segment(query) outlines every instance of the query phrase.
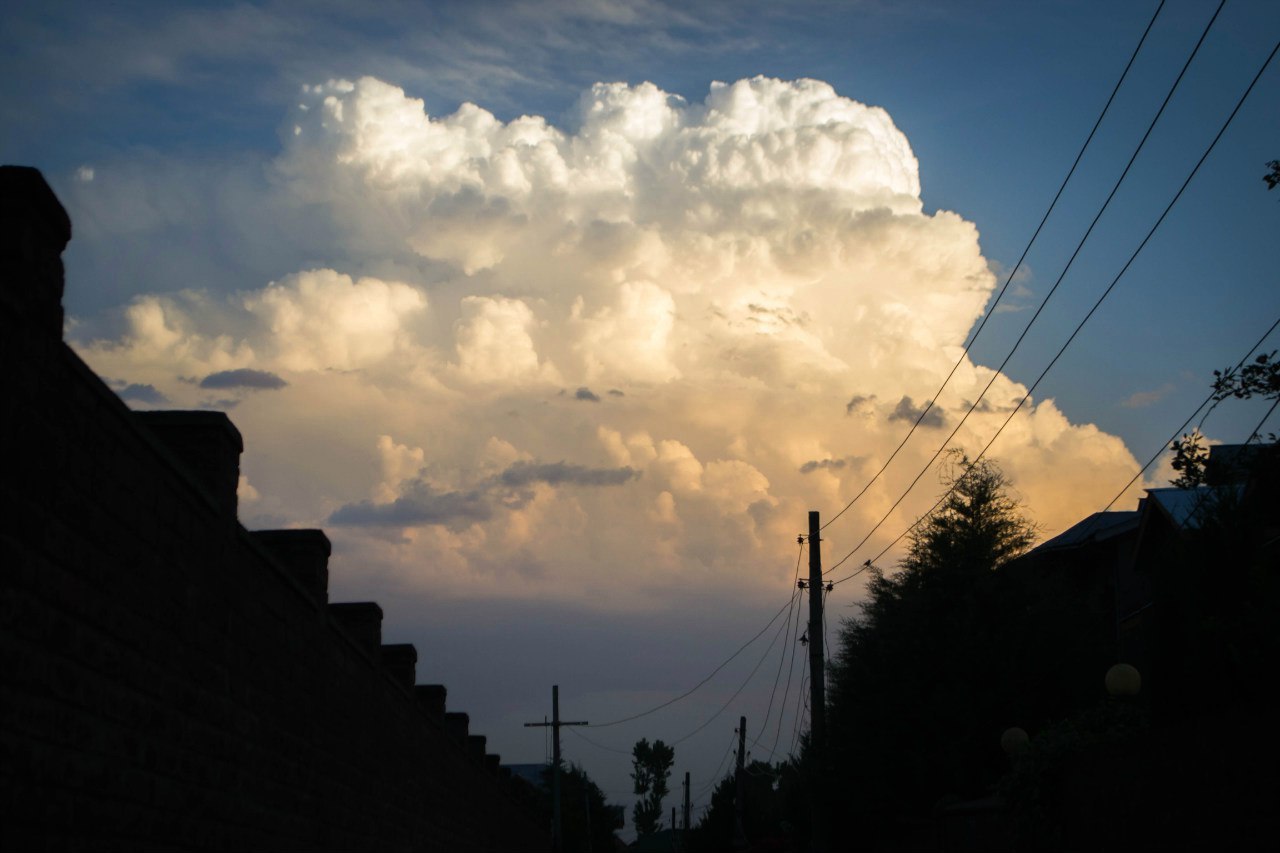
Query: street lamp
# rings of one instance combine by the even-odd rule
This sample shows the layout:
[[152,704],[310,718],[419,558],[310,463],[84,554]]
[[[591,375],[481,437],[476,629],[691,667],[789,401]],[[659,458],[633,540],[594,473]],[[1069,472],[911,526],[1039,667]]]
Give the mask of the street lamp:
[[1117,699],[1127,699],[1138,695],[1141,687],[1141,677],[1139,671],[1132,665],[1125,663],[1118,663],[1109,668],[1105,676],[1105,685],[1108,695]]
[[1028,733],[1020,727],[1007,728],[1002,734],[1000,740],[1001,747],[1011,760],[1014,760],[1028,751],[1030,739]]

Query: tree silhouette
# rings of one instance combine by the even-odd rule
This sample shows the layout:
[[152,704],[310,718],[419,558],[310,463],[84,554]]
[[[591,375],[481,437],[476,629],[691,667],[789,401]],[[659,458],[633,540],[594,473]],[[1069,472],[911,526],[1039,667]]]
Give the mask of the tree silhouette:
[[1183,489],[1190,489],[1202,485],[1206,480],[1206,472],[1209,454],[1209,450],[1203,443],[1203,437],[1197,430],[1173,441],[1169,448],[1175,452],[1170,466],[1179,475],[1169,483],[1172,487]]
[[[570,764],[562,768],[561,777],[562,821],[562,846],[565,851],[611,850],[615,843],[614,828],[620,828],[619,822],[624,807],[609,805],[603,792],[580,765]],[[549,789],[552,770],[549,766],[544,773],[544,788]],[[547,811],[552,807],[548,801]]]
[[849,819],[866,827],[868,833],[887,832],[900,817],[925,813],[944,795],[978,796],[1002,773],[1004,757],[996,746],[1001,731],[1020,715],[1017,705],[1036,701],[1020,693],[1016,670],[1053,663],[1041,660],[1028,666],[1018,657],[1041,643],[1039,635],[1022,631],[1030,612],[1041,613],[998,568],[1025,551],[1034,539],[1034,527],[1022,514],[1001,471],[991,462],[960,459],[941,507],[917,526],[899,571],[890,577],[875,569],[860,616],[843,622],[829,684],[830,739],[834,766],[856,768],[854,773],[835,775],[839,801],[849,803]]
[[[1214,407],[1228,399],[1249,399],[1280,400],[1280,361],[1275,350],[1258,355],[1252,363],[1215,371],[1212,386],[1212,399]],[[1183,436],[1171,443],[1170,448],[1174,453],[1171,466],[1180,475],[1170,483],[1177,488],[1193,488],[1208,482],[1208,469],[1209,450],[1202,443],[1202,437],[1198,431]],[[1260,435],[1249,436],[1249,441],[1261,439]],[[1276,441],[1273,434],[1269,440]]]
[[989,572],[1025,551],[1035,539],[1035,527],[1022,516],[1019,504],[1009,494],[1009,486],[1002,472],[991,461],[981,460],[972,464],[962,456],[957,463],[960,473],[954,476],[942,506],[911,532],[909,553],[902,561],[900,579],[931,579],[947,576]]
[[[790,760],[772,764],[756,760],[744,766],[744,790],[743,829],[750,849],[762,850],[807,849],[810,807],[805,780],[797,762]],[[736,773],[730,772],[715,784],[710,802],[687,841],[687,849],[696,853],[732,850],[737,836],[737,792]]]
[[674,761],[674,749],[657,739],[651,744],[645,739],[640,739],[633,748],[633,771],[634,793],[639,797],[633,809],[633,821],[639,836],[651,835],[662,828],[663,801],[668,792],[668,780]]

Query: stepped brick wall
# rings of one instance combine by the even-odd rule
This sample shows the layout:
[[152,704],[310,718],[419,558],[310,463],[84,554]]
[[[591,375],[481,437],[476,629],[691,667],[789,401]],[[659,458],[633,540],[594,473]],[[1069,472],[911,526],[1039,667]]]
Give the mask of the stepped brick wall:
[[236,518],[240,434],[224,414],[212,412],[133,412],[62,342],[62,251],[71,235],[68,217],[38,171],[4,166],[0,172],[0,439],[6,452],[0,492],[0,849],[258,850],[548,850],[547,829],[469,728],[466,714],[447,713],[442,685],[415,685],[415,669],[431,667],[411,646],[381,644],[382,610],[374,603],[327,603],[329,541],[320,530],[245,531]]

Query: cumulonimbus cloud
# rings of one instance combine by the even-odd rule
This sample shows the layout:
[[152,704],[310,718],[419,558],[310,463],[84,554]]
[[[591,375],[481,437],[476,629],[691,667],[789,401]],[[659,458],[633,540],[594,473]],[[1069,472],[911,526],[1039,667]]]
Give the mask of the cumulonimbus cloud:
[[[948,211],[926,212],[911,146],[885,111],[842,96],[821,81],[758,78],[711,86],[702,102],[691,102],[647,84],[600,83],[584,93],[566,129],[531,115],[504,122],[475,104],[437,118],[397,86],[368,78],[307,86],[287,119],[271,185],[282,206],[304,209],[334,233],[334,261],[225,297],[197,291],[138,296],[125,310],[125,334],[80,347],[98,370],[158,389],[181,405],[197,392],[177,376],[276,375],[288,386],[241,400],[235,414],[247,439],[246,467],[258,492],[302,523],[330,522],[363,562],[447,589],[475,592],[475,567],[534,562],[555,570],[492,580],[512,595],[588,596],[603,561],[616,566],[609,583],[654,591],[683,582],[691,573],[765,585],[788,573],[795,533],[812,507],[838,509],[862,489],[957,361],[955,376],[922,426],[940,426],[943,412],[965,411],[994,373],[962,356],[963,343],[995,285],[973,224]],[[1035,400],[1005,430],[993,451],[1046,531],[1060,529],[1106,502],[1137,467],[1121,441]],[[885,512],[890,516],[871,545],[890,541],[936,498],[937,480],[893,511],[893,500],[937,448],[937,430],[921,430],[864,498],[828,532],[832,550],[854,543]],[[990,393],[954,439],[973,452],[989,438],[1024,388],[996,375]],[[393,543],[374,528],[404,531]]]

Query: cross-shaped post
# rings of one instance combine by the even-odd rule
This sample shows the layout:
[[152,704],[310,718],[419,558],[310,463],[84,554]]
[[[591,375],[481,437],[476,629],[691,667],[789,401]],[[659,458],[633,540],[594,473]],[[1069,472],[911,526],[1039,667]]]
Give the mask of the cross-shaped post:
[[537,723],[524,723],[525,727],[553,727],[553,776],[552,787],[553,809],[553,852],[562,853],[561,807],[561,786],[560,782],[561,764],[560,730],[561,726],[584,726],[590,724],[586,721],[561,721],[559,713],[558,684],[552,687],[553,716],[551,722],[544,721]]

